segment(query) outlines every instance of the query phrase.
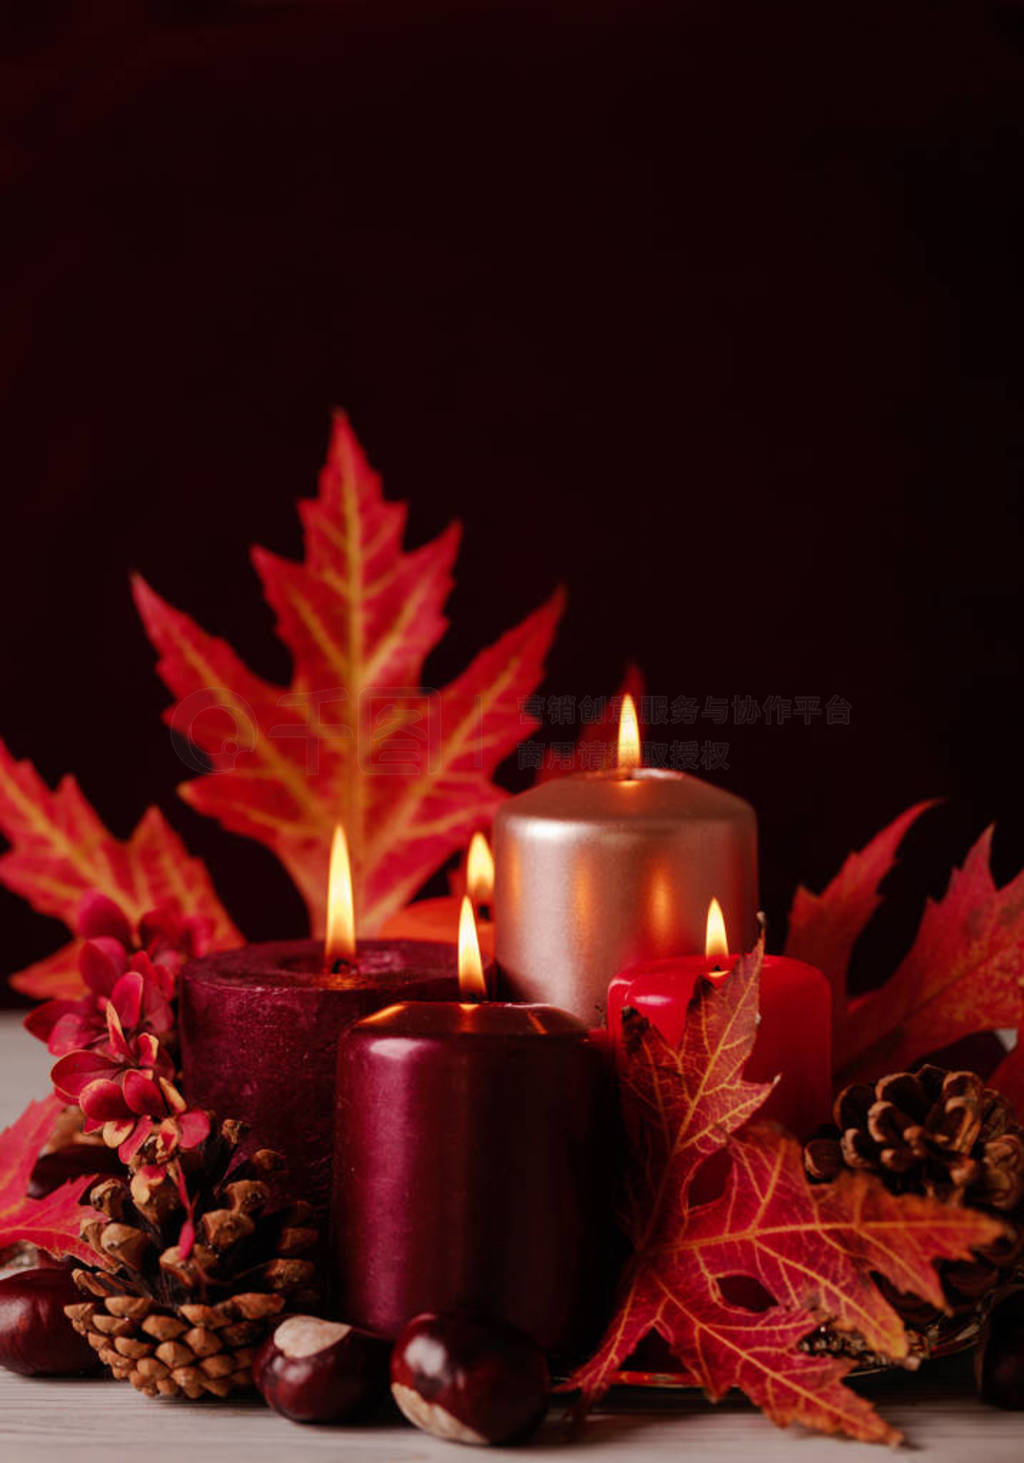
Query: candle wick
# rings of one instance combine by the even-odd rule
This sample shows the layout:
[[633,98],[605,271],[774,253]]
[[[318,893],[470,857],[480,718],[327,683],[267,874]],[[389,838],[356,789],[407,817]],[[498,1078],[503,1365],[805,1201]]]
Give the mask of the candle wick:
[[328,972],[334,976],[352,970],[352,962],[344,957],[338,956],[331,964]]

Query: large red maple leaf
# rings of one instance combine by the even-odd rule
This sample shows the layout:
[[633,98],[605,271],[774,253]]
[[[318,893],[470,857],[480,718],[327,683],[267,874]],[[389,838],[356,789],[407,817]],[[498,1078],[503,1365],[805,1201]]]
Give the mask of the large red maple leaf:
[[[876,1352],[898,1362],[909,1355],[904,1325],[871,1279],[872,1271],[884,1275],[899,1289],[944,1306],[934,1260],[971,1257],[972,1249],[998,1238],[1003,1227],[985,1214],[914,1196],[893,1197],[873,1174],[845,1174],[834,1184],[812,1187],[805,1178],[800,1145],[772,1124],[755,1125],[737,1133],[770,1091],[741,1078],[756,1035],[760,946],[719,983],[701,982],[691,1003],[681,1043],[675,1050],[636,1013],[626,1013],[622,1096],[631,1149],[625,1221],[633,1246],[612,1322],[596,1355],[570,1378],[565,1389],[580,1388],[582,1409],[590,1406],[613,1384],[627,1357],[652,1329],[663,1337],[691,1380],[715,1400],[737,1386],[773,1420],[880,1442],[898,1437],[865,1400],[842,1384],[852,1362],[804,1353],[798,1344],[823,1322],[861,1335]],[[723,1193],[706,1203],[695,1202],[694,1179],[706,1159],[725,1148],[731,1162]],[[733,1296],[736,1276],[756,1280],[774,1303],[754,1311]]]
[[878,989],[852,1000],[847,997],[846,978],[853,945],[879,903],[879,886],[890,871],[906,831],[928,804],[920,804],[902,815],[859,852],[850,856],[837,876],[819,896],[799,889],[792,908],[786,953],[818,965],[828,976],[833,987],[835,1063],[840,1082],[872,1078],[903,1068],[967,1035],[1018,1025],[1024,1017],[1024,871],[1002,888],[995,886],[990,867],[992,829],[987,829],[971,848],[961,869],[954,870],[944,897],[928,901],[913,945],[892,976]]
[[0,1133],[0,1251],[17,1242],[33,1244],[55,1257],[73,1256],[95,1266],[98,1255],[80,1236],[81,1222],[95,1212],[80,1203],[81,1197],[94,1181],[88,1176],[68,1181],[39,1201],[25,1197],[30,1175],[41,1148],[51,1133],[63,1105],[60,1099],[52,1095],[29,1105],[15,1123]]
[[[82,894],[97,889],[118,903],[133,923],[167,897],[178,899],[184,913],[210,918],[213,943],[217,949],[239,943],[241,939],[215,893],[203,863],[189,855],[158,809],[151,806],[126,842],[113,837],[83,795],[73,777],[65,776],[54,790],[49,789],[30,762],[15,760],[0,742],[0,828],[13,846],[0,857],[0,882],[26,898],[34,908],[74,928]],[[84,989],[77,967],[77,944],[70,943],[50,957],[11,977],[11,985],[39,999],[80,995]]]
[[344,415],[337,414],[317,499],[299,505],[305,532],[305,560],[297,564],[256,548],[252,557],[294,665],[289,688],[274,685],[251,672],[226,642],[211,636],[137,580],[135,601],[160,658],[159,672],[179,701],[167,719],[209,756],[213,771],[181,787],[186,801],[236,831],[265,842],[282,861],[308,902],[314,928],[322,928],[330,837],[338,820],[346,826],[357,887],[359,928],[370,933],[411,899],[417,889],[475,830],[505,794],[490,780],[494,768],[536,725],[521,705],[538,683],[562,602],[558,595],[479,655],[457,679],[439,691],[423,689],[423,663],[447,627],[443,616],[458,539],[455,525],[411,554],[402,550],[406,505],[385,500]]

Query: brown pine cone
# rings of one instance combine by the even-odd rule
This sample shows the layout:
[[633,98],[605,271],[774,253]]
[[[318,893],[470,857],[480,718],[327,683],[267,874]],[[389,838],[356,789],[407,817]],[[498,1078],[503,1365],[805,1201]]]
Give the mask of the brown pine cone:
[[[946,1296],[956,1313],[973,1309],[981,1298],[1012,1271],[1024,1252],[1024,1127],[1017,1122],[1011,1105],[973,1073],[925,1066],[918,1071],[893,1074],[873,1084],[851,1084],[840,1093],[834,1107],[835,1125],[814,1136],[804,1147],[805,1168],[813,1181],[828,1181],[845,1169],[865,1169],[877,1173],[892,1192],[922,1194],[994,1213],[1010,1226],[1008,1236],[978,1254],[977,1260],[939,1265]],[[908,1297],[897,1297],[882,1285],[908,1323],[923,1331],[935,1324],[937,1312]]]
[[1024,1202],[1024,1132],[1008,1102],[971,1072],[949,1072],[927,1065],[917,1072],[892,1074],[873,1085],[853,1084],[841,1091],[834,1108],[836,1128],[809,1140],[804,1154],[809,1175],[817,1180],[833,1178],[844,1168],[866,1168],[880,1173],[894,1192],[925,1193],[941,1199],[1012,1212]]
[[93,1188],[89,1201],[104,1217],[84,1223],[82,1233],[112,1268],[76,1269],[73,1278],[87,1300],[66,1309],[74,1325],[89,1341],[116,1378],[128,1380],[147,1395],[225,1396],[251,1386],[251,1362],[273,1319],[287,1308],[317,1309],[313,1253],[319,1237],[308,1204],[271,1210],[268,1177],[281,1171],[281,1156],[264,1149],[231,1169],[231,1161],[243,1131],[241,1124],[224,1122],[200,1147],[178,1155],[194,1207],[195,1241],[186,1256],[177,1242],[186,1214],[173,1174],[157,1158],[155,1134],[130,1163],[130,1177],[105,1179]]
[[285,1307],[284,1297],[263,1293],[242,1293],[212,1307],[188,1303],[174,1308],[158,1305],[147,1297],[118,1293],[66,1307],[67,1314],[117,1380],[128,1380],[147,1396],[185,1396],[193,1400],[208,1394],[222,1398],[252,1386],[252,1362],[269,1329],[269,1322]]

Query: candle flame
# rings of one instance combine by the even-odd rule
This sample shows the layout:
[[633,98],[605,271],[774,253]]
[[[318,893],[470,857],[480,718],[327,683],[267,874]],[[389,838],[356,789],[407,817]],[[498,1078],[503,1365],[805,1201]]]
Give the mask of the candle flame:
[[485,836],[479,830],[473,836],[469,846],[466,863],[466,891],[474,906],[489,905],[492,900],[494,885],[494,864],[492,852]]
[[627,693],[623,697],[619,723],[617,764],[620,771],[628,777],[641,766],[641,748],[638,721],[633,697]]
[[712,898],[709,905],[707,916],[705,953],[707,958],[722,959],[728,957],[729,947],[723,912],[717,898]]
[[335,828],[331,847],[328,886],[328,904],[325,949],[325,966],[329,969],[339,960],[350,960],[356,953],[353,887],[348,846],[344,828],[339,823]]
[[468,895],[464,895],[461,902],[458,938],[458,972],[460,991],[463,1000],[477,1000],[486,999],[487,991],[484,975],[475,915],[472,903]]

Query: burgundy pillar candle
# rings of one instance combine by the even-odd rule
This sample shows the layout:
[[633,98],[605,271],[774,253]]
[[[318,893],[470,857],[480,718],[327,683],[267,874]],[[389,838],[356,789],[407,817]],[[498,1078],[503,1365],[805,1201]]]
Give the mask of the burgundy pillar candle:
[[180,1025],[184,1087],[188,1102],[249,1124],[245,1150],[264,1146],[283,1152],[289,1161],[288,1192],[324,1206],[329,1199],[336,1053],[339,1033],[347,1023],[398,1000],[442,1000],[458,995],[456,946],[427,941],[396,940],[360,941],[354,959],[337,962],[337,970],[324,970],[324,942],[309,940],[262,944],[209,956],[186,965],[180,979]]
[[609,1146],[607,1095],[608,1065],[581,1022],[554,1007],[481,1002],[394,1005],[347,1028],[339,1043],[331,1245],[338,1285],[338,1313],[347,1322],[390,1339],[418,1312],[459,1310],[510,1323],[556,1354],[570,1353],[586,1328],[588,1303],[599,1294],[603,1242],[609,1215],[604,1158]]

